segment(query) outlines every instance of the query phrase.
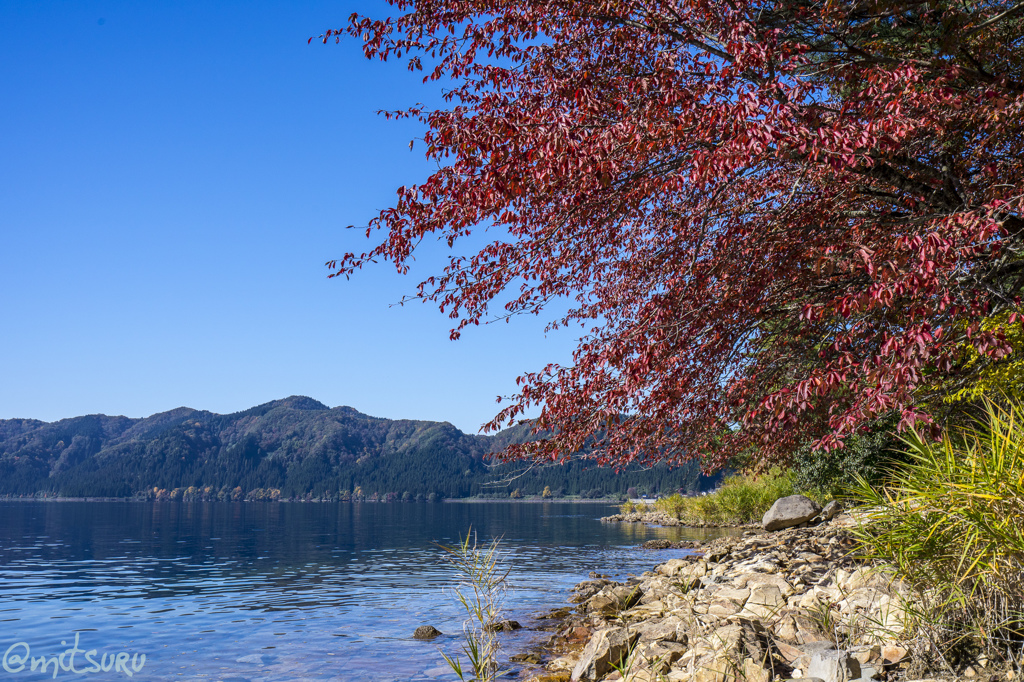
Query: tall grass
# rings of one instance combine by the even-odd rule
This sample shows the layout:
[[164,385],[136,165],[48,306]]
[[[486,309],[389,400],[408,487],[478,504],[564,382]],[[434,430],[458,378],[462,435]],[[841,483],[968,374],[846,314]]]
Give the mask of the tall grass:
[[[693,497],[684,497],[678,494],[656,500],[653,508],[675,517],[687,525],[723,525],[746,524],[760,521],[764,514],[778,498],[794,494],[793,473],[775,467],[771,471],[757,475],[748,474],[728,476],[716,491],[703,496]],[[623,514],[632,511],[646,511],[642,505],[631,505],[622,507]]]
[[855,530],[863,554],[893,567],[898,578],[918,589],[930,609],[923,620],[947,650],[969,642],[971,646],[1004,650],[1024,635],[1024,496],[1024,407],[1015,403],[1003,408],[989,402],[982,417],[972,427],[944,435],[940,442],[929,442],[914,432],[905,438],[907,463],[894,467],[877,489],[861,478],[853,493],[861,505],[855,513],[861,524]]
[[448,555],[449,563],[457,570],[458,582],[451,590],[468,616],[464,624],[464,643],[462,648],[467,660],[464,667],[462,658],[441,653],[445,660],[460,680],[474,680],[480,682],[490,682],[503,674],[497,666],[498,644],[495,625],[499,622],[501,605],[507,588],[507,580],[511,567],[503,567],[499,551],[500,539],[496,538],[488,545],[480,547],[476,535],[471,529],[458,545],[451,546],[439,545]]

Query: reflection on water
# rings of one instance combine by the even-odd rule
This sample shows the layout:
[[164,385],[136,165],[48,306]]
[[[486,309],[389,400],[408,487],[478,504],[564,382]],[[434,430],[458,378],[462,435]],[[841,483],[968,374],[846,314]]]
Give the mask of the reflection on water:
[[[28,642],[35,655],[60,653],[79,631],[83,649],[147,654],[144,679],[299,680],[411,680],[451,678],[437,649],[457,649],[455,636],[426,644],[409,638],[414,627],[429,622],[448,634],[461,632],[460,614],[443,588],[453,577],[435,543],[453,543],[472,526],[482,541],[500,536],[514,570],[506,609],[525,621],[533,611],[563,603],[569,587],[593,570],[620,575],[643,572],[674,553],[639,551],[634,546],[651,538],[694,538],[694,531],[597,522],[611,507],[592,504],[461,503],[429,504],[140,503],[118,502],[62,503],[0,502],[0,655],[16,642]],[[58,679],[126,679],[120,672],[78,675],[62,670]],[[507,649],[524,645],[537,635],[523,631],[508,634]]]

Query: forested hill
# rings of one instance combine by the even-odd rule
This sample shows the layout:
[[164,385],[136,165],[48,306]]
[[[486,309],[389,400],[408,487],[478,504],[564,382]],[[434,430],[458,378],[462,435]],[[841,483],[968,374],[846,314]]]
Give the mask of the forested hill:
[[[517,489],[523,495],[541,494],[546,486],[553,495],[621,494],[631,487],[649,493],[707,486],[695,468],[669,470],[664,467],[619,473],[575,462],[564,466],[535,467],[522,474],[523,464],[489,466],[488,453],[530,437],[525,425],[492,436],[466,435],[449,423],[375,418],[348,407],[330,408],[309,397],[293,396],[226,416],[185,407],[139,419],[94,414],[50,423],[26,419],[0,420],[0,494],[217,499],[297,497],[383,499],[429,497],[508,496]],[[505,484],[505,479],[518,472],[522,475]]]

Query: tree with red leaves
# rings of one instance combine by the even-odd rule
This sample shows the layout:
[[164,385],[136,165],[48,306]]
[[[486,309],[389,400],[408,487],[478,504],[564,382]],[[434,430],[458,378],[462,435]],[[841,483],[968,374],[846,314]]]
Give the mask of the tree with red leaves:
[[[371,260],[386,259],[402,272],[424,238],[446,240],[453,252],[444,270],[420,283],[416,295],[457,319],[452,338],[468,326],[523,313],[539,313],[557,299],[572,303],[550,326],[582,325],[581,337],[570,366],[551,365],[519,378],[520,390],[485,429],[516,422],[529,407],[541,406],[535,427],[545,439],[509,450],[509,456],[561,459],[599,436],[590,453],[605,464],[702,459],[709,470],[742,453],[762,463],[784,461],[803,443],[833,449],[881,415],[899,414],[903,425],[929,419],[928,407],[987,367],[1017,357],[1007,334],[1020,326],[1024,176],[1024,5],[1003,0],[957,3],[948,0],[389,0],[395,15],[379,20],[353,15],[347,26],[320,38],[356,37],[369,58],[402,58],[428,80],[451,81],[444,109],[413,108],[388,115],[422,120],[426,153],[441,168],[421,184],[400,188],[396,202],[370,222],[366,235],[383,234],[376,247],[329,262],[333,276],[351,274]],[[474,254],[458,251],[464,237],[485,228],[498,237]]]

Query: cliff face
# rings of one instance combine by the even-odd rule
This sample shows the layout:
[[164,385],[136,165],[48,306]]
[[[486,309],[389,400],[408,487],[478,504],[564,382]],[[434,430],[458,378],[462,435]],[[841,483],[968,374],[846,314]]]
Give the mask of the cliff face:
[[[449,423],[375,418],[348,407],[330,408],[308,397],[294,396],[226,415],[182,407],[141,419],[91,414],[51,423],[24,419],[0,420],[0,494],[57,494],[65,496],[129,496],[158,489],[205,488],[279,489],[284,497],[309,494],[333,496],[360,488],[365,495],[393,493],[430,494],[452,497],[474,496],[519,468],[513,465],[491,466],[488,454],[530,437],[528,427],[518,427],[491,437],[465,434]],[[545,486],[570,494],[599,491],[614,494],[633,484],[669,490],[697,484],[696,470],[648,470],[621,475],[576,462],[566,467],[540,467],[515,480],[512,486],[528,494],[539,494]]]

